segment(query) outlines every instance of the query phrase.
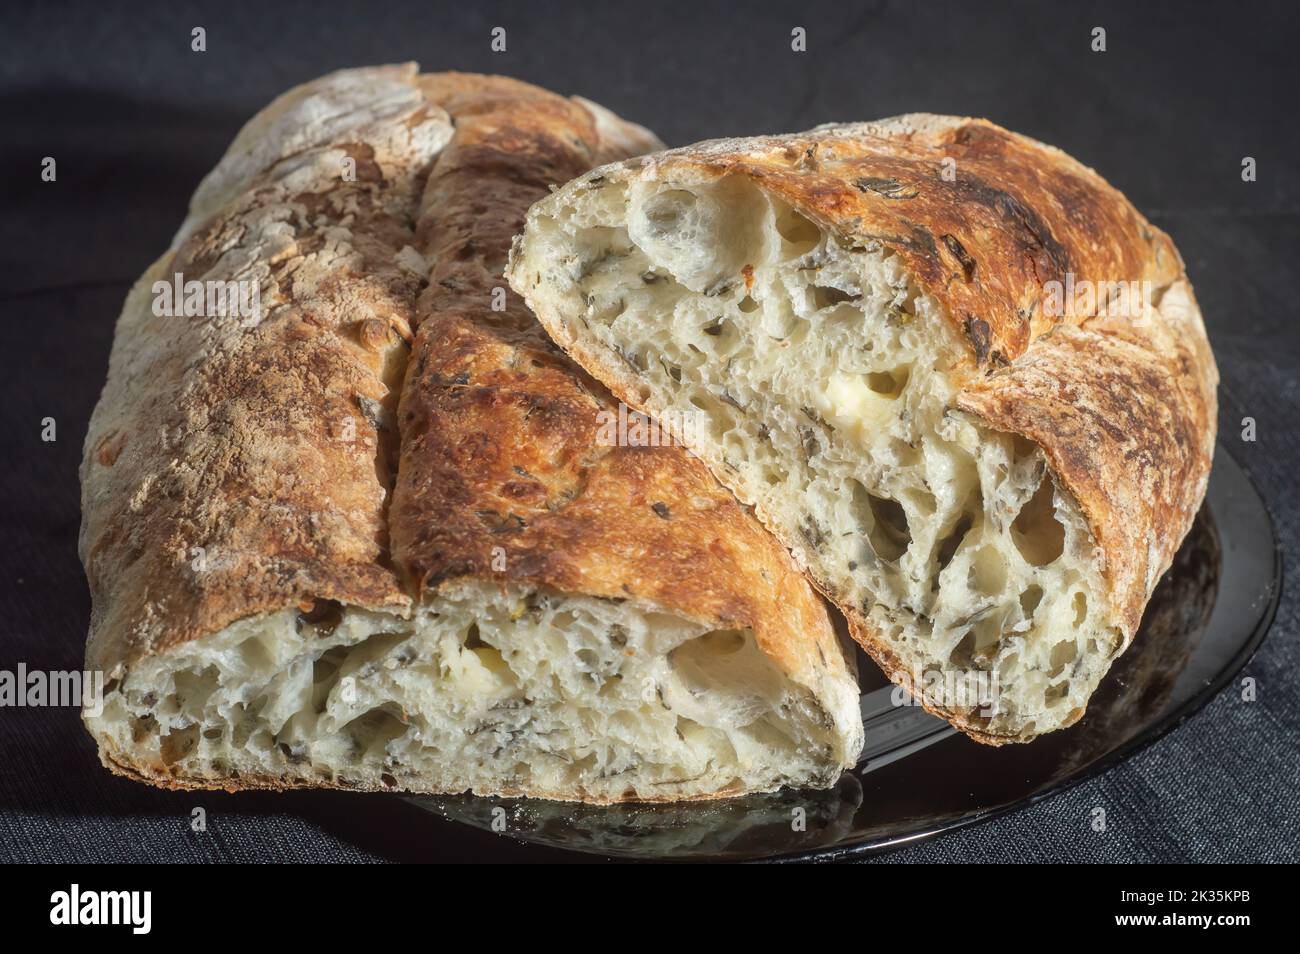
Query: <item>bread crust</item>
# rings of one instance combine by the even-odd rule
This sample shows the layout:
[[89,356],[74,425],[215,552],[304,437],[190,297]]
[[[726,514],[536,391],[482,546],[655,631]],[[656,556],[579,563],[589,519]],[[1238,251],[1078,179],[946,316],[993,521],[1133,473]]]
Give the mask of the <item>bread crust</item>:
[[[99,753],[101,763],[114,774],[138,782],[173,791],[291,791],[299,789],[325,789],[368,792],[392,792],[405,790],[384,784],[348,784],[335,779],[325,780],[313,774],[271,774],[242,772],[234,775],[205,777],[178,776],[161,767],[144,762],[101,742]],[[534,790],[502,789],[491,794],[493,798],[539,798],[555,801],[602,805],[620,804],[634,802],[643,804],[710,801],[734,797],[745,793],[738,786],[701,794],[607,798],[584,795],[580,798],[571,790],[538,791]],[[461,795],[463,790],[439,790],[427,789],[415,793],[423,795]]]
[[[558,349],[501,275],[511,242],[528,208],[555,186],[587,171],[604,149],[597,122],[584,105],[509,79],[451,75],[429,81],[425,91],[454,118],[457,132],[430,174],[418,230],[422,252],[432,264],[401,402],[402,454],[391,517],[395,557],[409,574],[417,596],[464,575],[523,582],[614,600],[635,600],[716,627],[752,627],[762,649],[789,671],[811,679],[838,651],[824,608],[780,545],[719,485],[704,465],[680,446],[600,446],[601,415],[618,414],[612,398]],[[502,289],[502,311],[492,310],[493,288]],[[656,145],[643,130],[638,146]]]
[[[715,628],[752,628],[761,649],[818,698],[850,740],[857,722],[851,667],[825,607],[781,545],[681,446],[598,446],[603,413],[616,412],[611,396],[556,348],[500,275],[527,208],[550,189],[602,162],[662,146],[650,133],[594,105],[505,78],[452,73],[421,75],[410,65],[336,74],[286,94],[251,122],[198,192],[175,246],[136,284],[119,322],[109,380],[86,437],[81,548],[94,603],[86,661],[115,680],[138,659],[214,633],[240,618],[324,600],[406,613],[414,603],[464,578],[516,581],[668,611]],[[149,285],[178,271],[188,279],[250,274],[262,279],[264,316],[256,326],[150,315]],[[101,761],[116,772],[168,788],[344,787],[312,777],[178,777],[101,741]],[[190,563],[196,545],[223,559],[197,573]],[[356,182],[339,181],[336,159],[355,161]],[[504,310],[493,310],[495,288],[504,294]]]
[[[1018,435],[1042,445],[1058,487],[1075,497],[1096,540],[1108,588],[1110,622],[1121,634],[1116,655],[1130,644],[1151,593],[1184,537],[1205,494],[1215,441],[1218,374],[1190,284],[1173,243],[1100,176],[1062,152],[979,119],[916,114],[870,123],[824,126],[801,134],[710,141],[615,165],[595,173],[608,179],[710,183],[729,176],[744,176],[853,248],[884,248],[900,258],[920,291],[940,305],[964,356],[950,372],[958,388],[953,408],[996,430]],[[534,301],[540,321],[573,358],[631,406],[653,413],[637,374],[601,348],[588,344],[558,315]],[[1115,318],[1103,309],[1049,309],[1051,282],[1080,281],[1102,288],[1113,282],[1150,282],[1150,308],[1139,315]],[[848,617],[854,637],[893,679],[908,675],[856,604],[815,578],[814,582]],[[965,713],[930,708],[979,740],[997,745],[1012,739],[989,735]],[[757,507],[757,515],[771,528],[771,517]],[[737,489],[724,470],[718,479]]]
[[[82,521],[79,545],[93,600],[86,664],[115,680],[134,660],[219,630],[239,618],[321,598],[376,608],[405,608],[410,602],[387,558],[384,510],[388,487],[378,469],[380,430],[365,412],[387,399],[382,355],[359,335],[368,320],[383,335],[409,336],[422,277],[398,265],[397,252],[411,242],[410,209],[418,199],[419,172],[451,134],[450,121],[414,86],[414,65],[330,77],[312,84],[315,130],[293,109],[305,100],[305,87],[285,94],[247,125],[226,157],[201,185],[176,242],[133,287],[117,324],[107,383],[90,422],[81,469]],[[154,315],[152,285],[179,274],[187,280],[257,283],[262,318]],[[355,182],[339,176],[344,156],[356,162]],[[281,118],[296,132],[275,137]]]

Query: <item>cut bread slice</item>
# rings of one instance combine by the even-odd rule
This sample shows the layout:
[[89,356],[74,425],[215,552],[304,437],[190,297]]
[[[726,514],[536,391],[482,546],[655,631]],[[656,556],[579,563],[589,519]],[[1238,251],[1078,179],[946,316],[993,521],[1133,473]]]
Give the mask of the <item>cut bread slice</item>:
[[[1023,741],[1077,721],[1109,665],[1131,639],[1153,586],[1172,558],[1204,495],[1214,438],[1216,373],[1198,310],[1173,245],[1095,174],[1054,150],[981,121],[913,115],[874,124],[825,127],[802,135],[706,143],[596,169],[532,208],[507,274],[558,344],[619,397],[666,422],[777,535],[848,618],[854,635],[889,675],[981,742]],[[1104,289],[1101,299],[1058,301],[1090,283]],[[1126,315],[1113,305],[1131,284],[1141,291]]]
[[[591,105],[500,77],[418,73],[411,65],[344,71],[289,92],[251,122],[202,186],[174,246],[131,291],[118,324],[107,385],[90,425],[83,465],[82,556],[94,601],[86,664],[106,675],[105,693],[82,713],[107,767],[150,783],[177,788],[336,788],[535,796],[597,803],[712,798],[790,786],[831,786],[863,745],[854,673],[825,606],[780,546],[684,448],[599,441],[615,402],[556,349],[501,277],[510,239],[532,201],[593,164],[659,145],[649,133]],[[254,314],[158,314],[153,287],[179,273],[186,282],[257,284],[260,306]]]
[[492,583],[462,582],[445,588],[409,615],[330,603],[244,618],[210,636],[143,660],[106,693],[104,708],[89,721],[113,767],[148,780],[173,780],[179,787],[202,779],[237,788],[308,786],[525,795],[596,802],[665,800],[770,789],[786,784],[817,787],[832,785],[847,757],[844,736],[814,691],[801,685],[759,647],[751,629],[718,629],[650,607]]

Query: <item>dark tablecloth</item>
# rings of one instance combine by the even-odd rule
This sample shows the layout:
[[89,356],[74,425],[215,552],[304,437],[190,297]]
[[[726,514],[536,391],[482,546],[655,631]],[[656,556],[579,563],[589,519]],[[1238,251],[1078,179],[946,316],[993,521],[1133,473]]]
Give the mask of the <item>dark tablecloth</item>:
[[[717,3],[494,4],[386,2],[314,3],[29,4],[0,13],[0,189],[0,322],[5,450],[0,482],[0,668],[79,669],[89,607],[75,546],[79,512],[76,472],[87,420],[104,378],[113,325],[127,285],[165,248],[200,177],[214,164],[242,121],[284,88],[339,67],[416,59],[426,68],[499,72],[593,98],[657,130],[670,144],[920,111],[980,115],[1063,148],[1105,175],[1178,242],[1197,291],[1222,372],[1220,438],[1251,473],[1272,508],[1287,554],[1285,591],[1273,631],[1245,673],[1258,682],[1258,700],[1245,703],[1231,686],[1181,728],[1102,776],[1025,810],[885,856],[890,860],[1103,861],[1300,860],[1300,610],[1296,587],[1297,471],[1300,466],[1300,275],[1300,134],[1295,103],[1300,25],[1294,3],[1211,5],[1187,3]],[[106,774],[73,710],[0,708],[0,860],[375,860],[429,857],[350,794],[239,795],[161,793]],[[448,824],[436,857],[539,859],[555,855]],[[208,832],[195,835],[188,824],[193,806],[207,809]],[[57,183],[39,181],[44,156],[58,158]],[[506,27],[507,52],[489,51],[489,31]],[[808,53],[790,52],[795,26],[807,29]],[[1258,180],[1243,183],[1240,164],[1247,155],[1257,161]],[[192,27],[206,28],[207,52],[190,51]],[[1104,835],[1087,824],[1098,805],[1108,812]],[[42,418],[57,421],[57,441],[41,441]],[[1093,27],[1106,29],[1106,52],[1091,50]],[[1256,421],[1257,441],[1240,439],[1245,417]]]

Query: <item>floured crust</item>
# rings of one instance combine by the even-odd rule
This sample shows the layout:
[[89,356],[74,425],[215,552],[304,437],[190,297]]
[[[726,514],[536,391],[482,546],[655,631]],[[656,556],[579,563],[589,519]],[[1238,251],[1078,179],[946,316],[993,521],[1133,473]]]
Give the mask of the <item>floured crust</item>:
[[[371,607],[403,607],[410,602],[387,558],[386,500],[379,427],[372,411],[389,397],[383,366],[410,331],[423,276],[402,266],[399,251],[414,240],[410,219],[424,168],[452,133],[449,119],[417,93],[414,65],[330,77],[283,97],[241,133],[231,153],[203,183],[174,249],[153,265],[131,291],[117,327],[107,384],[90,423],[83,464],[80,551],[94,600],[86,663],[114,678],[134,659],[216,631],[240,617],[320,598]],[[178,272],[187,281],[256,282],[262,315],[216,318],[154,315],[154,281],[172,282]],[[355,163],[355,182],[339,176],[345,157]],[[267,140],[268,129],[297,131]]]

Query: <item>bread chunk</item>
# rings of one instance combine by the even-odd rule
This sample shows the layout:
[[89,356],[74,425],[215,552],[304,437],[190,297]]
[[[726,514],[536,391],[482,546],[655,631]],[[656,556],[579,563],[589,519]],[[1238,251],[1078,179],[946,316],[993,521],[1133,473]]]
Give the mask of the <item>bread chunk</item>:
[[[81,554],[94,600],[86,663],[107,676],[104,704],[83,714],[107,767],[153,784],[181,788],[319,787],[532,796],[598,802],[712,798],[790,786],[829,787],[863,744],[852,664],[832,627],[828,609],[779,545],[684,448],[600,443],[601,422],[617,404],[557,350],[501,276],[512,238],[530,204],[593,164],[660,147],[652,135],[596,106],[501,77],[419,73],[408,65],[338,72],[287,93],[251,121],[199,189],[174,245],[131,291],[118,324],[106,387],[91,423],[84,456]],[[183,281],[256,283],[256,314],[157,314],[153,283]]]
[[1133,637],[1148,597],[1188,529],[1205,492],[1214,442],[1217,374],[1190,286],[1171,242],[1097,175],[1060,152],[980,120],[918,115],[784,136],[710,142],[598,168],[533,207],[507,274],[556,341],[587,370],[635,408],[673,423],[683,440],[762,519],[849,619],[854,636],[892,678],[911,687],[925,705],[983,742],[1024,741],[1075,722],[1112,662]]

